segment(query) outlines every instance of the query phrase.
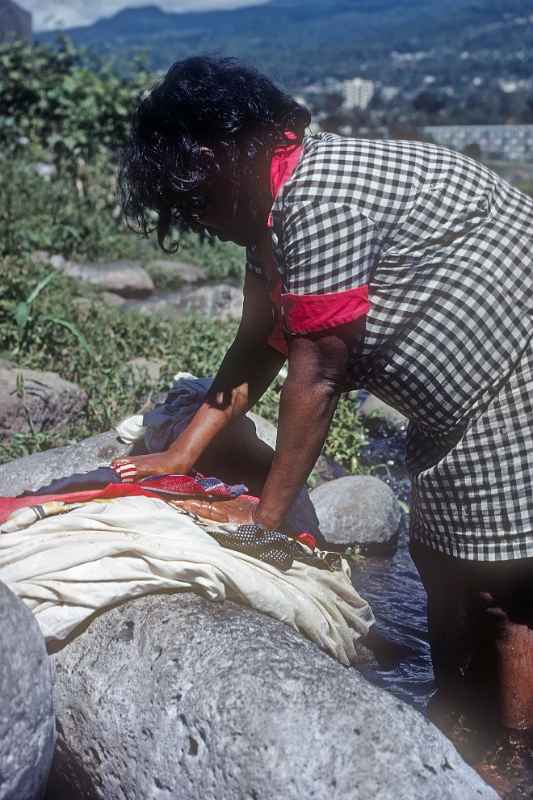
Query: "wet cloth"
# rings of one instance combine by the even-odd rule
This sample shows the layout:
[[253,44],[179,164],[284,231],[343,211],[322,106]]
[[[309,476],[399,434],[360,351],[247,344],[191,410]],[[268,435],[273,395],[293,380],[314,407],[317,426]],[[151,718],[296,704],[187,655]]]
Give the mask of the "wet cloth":
[[[408,465],[414,489],[411,535],[434,549],[466,559],[497,560],[533,556],[533,423],[531,403],[531,334],[533,327],[533,201],[477,162],[440,146],[416,142],[362,140],[323,133],[304,136],[302,155],[275,198],[272,208],[272,248],[281,286],[281,314],[286,336],[324,330],[361,318],[366,326],[351,355],[348,375],[350,387],[369,390],[409,418]],[[269,282],[269,266],[249,247],[247,268]]]
[[161,499],[150,497],[126,497],[107,502],[93,502],[65,514],[35,522],[27,530],[0,536],[0,577],[32,610],[48,643],[61,642],[94,614],[129,599],[160,591],[193,590],[214,601],[233,599],[284,622],[303,634],[346,665],[354,658],[356,639],[366,634],[374,620],[370,607],[353,588],[347,563],[335,571],[322,570],[297,562],[285,573],[248,555],[221,547],[213,537],[188,515],[177,511]]
[[198,496],[203,497],[211,497],[219,499],[238,497],[246,494],[247,488],[244,484],[230,485],[212,477],[205,477],[196,472],[193,476],[179,475],[152,476],[137,483],[122,482],[111,468],[101,468],[87,473],[59,479],[33,493],[26,493],[16,498],[0,497],[0,524],[9,518],[16,510],[41,504],[46,502],[59,501],[74,503],[86,502],[98,499],[109,499],[128,496],[144,496],[158,495],[185,498]]
[[[202,495],[222,498],[237,497],[247,492],[247,487],[243,484],[230,485],[215,477],[206,477],[195,471],[192,475],[170,474],[145,478],[138,482],[142,488],[154,493],[182,495]],[[81,473],[55,480],[34,492],[27,492],[22,495],[26,497],[67,493],[107,487],[110,483],[119,483],[123,482],[112,467],[102,467],[87,473]]]

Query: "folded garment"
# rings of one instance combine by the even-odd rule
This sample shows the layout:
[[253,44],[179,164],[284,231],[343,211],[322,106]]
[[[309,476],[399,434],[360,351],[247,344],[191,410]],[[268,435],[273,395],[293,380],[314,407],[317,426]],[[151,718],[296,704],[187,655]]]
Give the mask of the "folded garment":
[[[37,521],[26,529],[0,537],[0,577],[33,611],[47,641],[60,643],[93,615],[120,602],[155,592],[173,590],[194,590],[213,600],[233,599],[284,622],[305,635],[344,664],[350,663],[355,654],[355,640],[367,633],[374,620],[370,606],[352,587],[348,562],[341,561],[341,570],[321,570],[297,560],[286,573],[247,554],[223,548],[196,520],[157,497],[129,496],[106,502],[92,502],[60,515]],[[218,526],[235,532],[236,526]]]

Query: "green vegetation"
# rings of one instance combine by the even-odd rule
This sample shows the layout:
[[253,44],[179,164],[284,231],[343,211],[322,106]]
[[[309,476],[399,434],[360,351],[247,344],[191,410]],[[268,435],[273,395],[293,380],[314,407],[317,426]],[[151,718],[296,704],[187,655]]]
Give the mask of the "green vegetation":
[[[93,287],[78,283],[32,258],[39,249],[71,258],[105,260],[129,257],[147,264],[163,255],[152,240],[144,240],[125,229],[120,219],[115,190],[116,149],[125,136],[127,112],[145,79],[121,80],[105,69],[94,76],[68,46],[59,53],[18,44],[0,47],[0,88],[8,110],[0,129],[0,224],[4,233],[0,250],[0,356],[20,366],[57,372],[64,378],[78,383],[89,395],[85,420],[56,432],[17,434],[0,443],[0,463],[29,453],[68,443],[110,428],[126,415],[138,412],[152,391],[166,388],[173,373],[184,369],[200,376],[214,373],[235,333],[237,324],[191,317],[174,322],[106,307]],[[210,281],[243,277],[243,250],[232,244],[201,242],[195,236],[183,237],[176,258],[201,265]],[[358,468],[357,455],[364,436],[353,402],[343,399],[330,433],[326,451],[354,472]],[[129,359],[142,356],[164,362],[159,387],[149,386],[144,379],[133,380],[125,365]],[[274,383],[255,410],[275,423],[281,382]],[[150,269],[160,289],[173,288],[161,271]]]
[[[97,292],[27,260],[9,257],[0,262],[2,277],[0,289],[0,339],[4,348],[0,356],[15,361],[19,366],[59,372],[65,379],[78,383],[88,394],[89,400],[85,421],[56,432],[19,434],[0,444],[0,463],[39,450],[61,445],[109,429],[127,414],[137,413],[153,389],[164,390],[175,371],[181,370],[202,376],[214,373],[235,333],[237,324],[192,317],[173,322],[134,313],[122,313],[99,302]],[[326,452],[353,472],[358,470],[358,451],[365,438],[353,401],[345,398],[341,402],[329,435]],[[125,365],[128,360],[140,356],[163,361],[164,367],[159,387],[150,387],[142,378],[133,383]],[[267,392],[254,410],[276,423],[281,381],[277,381]],[[21,309],[26,305],[31,306],[22,325]],[[79,302],[82,298],[90,301],[90,306]],[[30,304],[32,292],[36,295]]]

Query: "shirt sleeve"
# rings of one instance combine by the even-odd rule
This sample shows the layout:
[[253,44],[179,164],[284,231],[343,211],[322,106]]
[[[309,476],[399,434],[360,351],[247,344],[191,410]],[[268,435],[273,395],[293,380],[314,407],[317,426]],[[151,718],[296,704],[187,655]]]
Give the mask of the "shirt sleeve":
[[353,321],[366,314],[369,310],[368,285],[380,251],[380,239],[374,222],[353,206],[345,204],[311,202],[290,206],[282,215],[280,246],[280,258],[283,286],[281,304],[285,329],[290,333],[305,333],[322,330]]

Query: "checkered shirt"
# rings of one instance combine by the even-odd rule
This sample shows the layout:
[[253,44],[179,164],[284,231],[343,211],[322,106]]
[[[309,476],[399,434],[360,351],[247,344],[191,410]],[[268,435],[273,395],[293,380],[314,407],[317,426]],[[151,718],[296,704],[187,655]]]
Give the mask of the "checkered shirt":
[[[435,549],[461,558],[492,561],[533,556],[533,353],[533,202],[479,163],[439,146],[418,142],[361,140],[319,133],[304,137],[304,151],[296,168],[275,199],[272,211],[274,252],[284,291],[298,296],[341,292],[368,284],[370,305],[364,336],[353,351],[350,368],[353,385],[366,388],[408,416],[408,463],[413,485],[411,535]],[[262,268],[250,250],[247,268],[259,274]]]

